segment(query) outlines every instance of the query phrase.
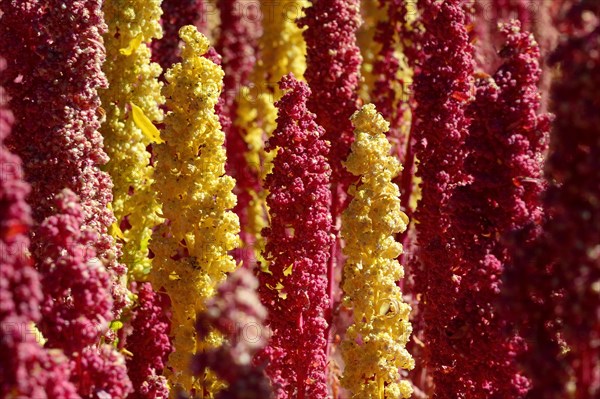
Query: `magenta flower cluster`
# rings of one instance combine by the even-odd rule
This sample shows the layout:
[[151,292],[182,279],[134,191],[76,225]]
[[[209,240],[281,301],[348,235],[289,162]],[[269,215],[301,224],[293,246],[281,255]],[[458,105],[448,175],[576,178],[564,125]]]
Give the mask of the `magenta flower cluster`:
[[360,2],[356,0],[332,0],[330,1],[313,1],[310,7],[305,9],[305,16],[298,20],[298,27],[305,28],[303,35],[307,45],[307,66],[305,78],[312,91],[307,107],[316,114],[316,122],[325,129],[324,138],[331,143],[331,150],[328,158],[331,165],[334,185],[340,185],[340,190],[333,188],[334,202],[334,216],[338,217],[345,199],[345,191],[354,178],[346,171],[342,164],[343,160],[347,159],[354,136],[350,117],[358,108],[358,87],[360,80],[360,66],[362,59],[356,38],[356,32],[361,22],[360,11]]
[[287,91],[276,104],[279,110],[276,130],[267,143],[267,150],[278,151],[273,163],[273,173],[267,176],[266,187],[269,191],[267,199],[272,224],[262,232],[267,241],[264,257],[270,264],[259,275],[261,300],[270,313],[266,323],[274,333],[262,356],[269,361],[267,371],[278,393],[278,398],[306,398],[325,397],[327,392],[325,371],[326,357],[326,344],[325,331],[328,326],[323,316],[329,300],[326,294],[327,281],[325,275],[332,241],[332,219],[329,206],[331,199],[329,184],[330,169],[327,160],[329,146],[323,138],[323,129],[315,121],[317,117],[307,109],[307,99],[312,95],[307,85],[297,80],[291,74],[281,78],[280,89]]
[[[54,214],[54,199],[65,187],[74,192],[80,199],[84,215],[84,223],[99,234],[93,245],[98,257],[105,262],[113,277],[112,292],[117,310],[126,304],[124,289],[118,283],[118,278],[125,273],[125,267],[117,262],[119,252],[113,239],[108,233],[108,229],[115,219],[108,206],[112,199],[112,185],[109,175],[99,168],[109,160],[103,149],[103,138],[98,131],[101,121],[100,101],[97,90],[106,86],[106,80],[101,70],[105,54],[101,35],[106,29],[101,10],[101,0],[75,1],[69,8],[69,18],[64,17],[66,3],[58,0],[52,1],[28,0],[22,2],[2,1],[0,9],[3,13],[0,49],[8,64],[1,80],[11,98],[11,106],[15,115],[14,133],[8,143],[20,157],[29,161],[24,165],[25,175],[32,189],[29,199],[36,223],[41,223],[45,218]],[[32,252],[37,259],[43,258],[43,244],[34,233],[32,240]]]
[[466,359],[457,364],[456,357],[461,353],[452,347],[458,338],[464,337],[467,326],[460,316],[461,310],[454,306],[448,306],[448,301],[455,297],[460,290],[460,276],[455,276],[452,266],[460,264],[460,242],[455,240],[450,229],[453,218],[450,201],[459,186],[468,183],[469,179],[464,170],[464,161],[466,154],[465,142],[468,132],[467,105],[472,100],[473,50],[466,28],[468,21],[462,0],[452,0],[440,3],[432,0],[423,0],[422,19],[425,30],[423,42],[424,59],[414,85],[415,99],[418,105],[415,111],[415,153],[419,160],[418,175],[429,184],[422,185],[422,199],[415,215],[418,222],[419,261],[414,267],[416,291],[422,295],[422,302],[427,303],[427,307],[422,307],[422,318],[426,342],[425,353],[426,362],[436,384],[447,386],[439,398],[450,398],[464,389],[463,382],[457,378],[458,368],[465,366]]
[[129,352],[135,354],[127,360],[127,369],[134,388],[134,394],[130,395],[128,399],[139,399],[168,398],[169,391],[166,379],[162,374],[165,367],[168,356],[172,351],[172,347],[169,337],[170,326],[168,311],[170,305],[168,296],[154,291],[150,283],[144,283],[139,285],[137,292],[138,299],[137,305],[133,310],[133,316],[131,322],[132,333],[127,339],[126,346]]
[[[78,398],[76,387],[69,382],[70,374],[70,364],[60,351],[54,351],[43,348],[32,326],[41,320],[40,303],[43,297],[39,274],[32,265],[32,261],[28,253],[30,243],[28,235],[32,221],[30,208],[26,201],[26,197],[30,192],[30,187],[24,180],[21,159],[10,151],[5,145],[5,141],[10,134],[13,121],[13,116],[4,103],[5,93],[0,85],[0,278],[0,366],[0,397],[13,397],[18,399],[39,398]],[[5,61],[0,57],[0,71],[5,69]]]

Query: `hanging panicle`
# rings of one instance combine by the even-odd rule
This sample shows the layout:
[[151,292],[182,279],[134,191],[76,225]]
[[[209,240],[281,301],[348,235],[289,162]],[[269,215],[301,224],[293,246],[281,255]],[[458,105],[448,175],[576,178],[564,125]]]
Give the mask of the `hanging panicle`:
[[133,310],[133,316],[131,322],[132,333],[127,339],[127,349],[132,355],[127,361],[127,368],[135,391],[127,399],[166,399],[169,395],[169,390],[166,378],[162,375],[168,356],[173,349],[168,336],[170,326],[168,310],[169,306],[168,298],[163,294],[154,291],[150,283],[142,283],[136,291],[137,295],[137,303]]
[[[498,308],[502,286],[502,274],[510,257],[505,238],[517,229],[530,224],[539,224],[543,216],[539,196],[543,187],[540,179],[549,123],[548,115],[539,115],[540,99],[538,84],[541,75],[539,47],[529,32],[521,32],[519,21],[514,21],[501,29],[507,40],[500,53],[503,63],[492,77],[482,76],[476,82],[476,98],[469,106],[467,115],[472,121],[465,147],[468,152],[463,168],[472,178],[471,182],[454,190],[450,203],[452,214],[448,233],[456,243],[456,250],[460,259],[451,265],[454,294],[443,303],[445,307],[453,309],[454,315],[445,327],[451,338],[437,342],[437,348],[457,365],[450,371],[445,373],[445,379],[461,379],[467,396],[482,393],[489,396],[524,398],[531,384],[517,364],[516,357],[522,354],[527,343],[514,332],[514,325]],[[467,362],[462,361],[465,352],[473,357]]]
[[39,240],[44,243],[42,250],[44,256],[38,264],[42,279],[44,297],[41,307],[43,319],[40,329],[47,340],[46,346],[50,348],[62,349],[74,365],[71,380],[77,387],[78,393],[84,398],[100,398],[107,394],[113,397],[126,397],[131,391],[131,383],[127,375],[124,358],[111,344],[98,344],[109,328],[109,324],[113,317],[113,300],[110,294],[111,277],[96,254],[94,244],[98,239],[98,233],[85,224],[85,212],[78,198],[72,191],[65,189],[55,197],[55,214],[44,220],[38,230]]
[[307,67],[305,78],[312,91],[308,104],[309,109],[317,115],[317,123],[325,129],[324,139],[332,143],[329,158],[332,169],[333,195],[333,215],[337,218],[342,209],[345,198],[345,192],[353,177],[342,167],[342,161],[347,158],[353,138],[353,129],[350,118],[358,107],[358,91],[360,76],[361,57],[356,38],[356,33],[361,21],[359,0],[332,0],[330,1],[312,1],[311,6],[305,9],[306,15],[298,20],[298,27],[307,29],[303,32],[307,47]]
[[598,113],[600,78],[600,4],[593,1],[583,1],[572,10],[569,16],[574,32],[558,49],[552,57],[553,62],[561,66],[562,79],[554,84],[552,93],[556,122],[551,134],[550,153],[545,170],[551,183],[545,198],[545,204],[553,216],[544,227],[545,248],[556,251],[552,282],[554,291],[562,294],[556,307],[556,317],[564,323],[561,331],[569,351],[566,356],[576,381],[576,398],[581,399],[591,399],[600,396],[600,241],[600,118]]
[[[21,159],[6,148],[4,142],[10,133],[14,117],[4,102],[5,90],[0,85],[0,278],[0,352],[4,355],[0,356],[0,396],[22,399],[34,398],[79,399],[76,389],[70,381],[70,366],[67,359],[60,350],[49,350],[42,348],[43,343],[41,337],[35,326],[42,319],[39,307],[43,297],[39,274],[33,266],[29,253],[29,230],[32,222],[30,209],[25,200],[30,191],[29,185],[24,182]],[[4,70],[5,60],[0,57],[0,71]]]
[[167,110],[162,138],[165,142],[156,146],[155,190],[162,208],[162,216],[167,220],[154,233],[150,247],[154,255],[151,279],[157,289],[164,288],[171,299],[172,311],[172,326],[174,351],[169,358],[169,377],[172,388],[180,386],[189,392],[192,388],[214,391],[213,383],[194,379],[189,369],[190,358],[198,349],[218,343],[213,335],[205,343],[199,342],[194,327],[196,313],[202,309],[205,300],[214,294],[215,288],[237,266],[229,253],[238,243],[239,221],[231,209],[235,206],[236,198],[232,191],[235,181],[225,174],[225,150],[223,146],[225,138],[215,111],[222,87],[223,70],[204,56],[209,47],[208,40],[192,26],[185,26],[179,31],[184,44],[182,51],[182,62],[174,65],[165,75],[167,82],[162,93],[167,99],[165,106]]
[[[512,248],[516,254],[514,264],[508,274],[506,287],[511,308],[529,314],[526,319],[517,319],[520,328],[530,344],[529,350],[521,359],[527,371],[532,375],[533,387],[529,396],[533,399],[555,399],[569,397],[580,399],[591,399],[600,396],[600,320],[598,313],[600,301],[600,119],[596,111],[599,99],[600,75],[600,36],[599,29],[600,5],[593,1],[580,1],[571,9],[560,27],[565,33],[564,40],[551,57],[551,63],[560,66],[561,79],[553,84],[552,95],[556,119],[550,135],[550,149],[546,164],[548,188],[544,196],[544,204],[549,216],[542,225],[524,229],[515,236]],[[524,246],[532,232],[540,234],[536,241]]]
[[110,87],[100,92],[103,108],[106,113],[106,120],[100,130],[104,138],[106,151],[110,159],[105,168],[111,176],[114,185],[112,206],[116,219],[111,231],[115,239],[123,241],[123,253],[121,260],[128,268],[129,276],[134,280],[144,280],[149,272],[151,261],[148,257],[148,243],[152,233],[151,229],[160,222],[156,200],[151,188],[153,177],[153,169],[150,165],[150,154],[146,148],[150,145],[161,141],[159,131],[152,125],[152,121],[161,122],[163,118],[159,105],[164,102],[158,77],[161,73],[160,65],[150,62],[150,50],[147,45],[155,38],[160,38],[162,33],[159,23],[161,12],[160,1],[120,0],[106,0],[102,6],[108,25],[108,30],[104,36],[108,60],[102,65]]
[[350,187],[349,193],[352,199],[342,218],[342,236],[345,241],[344,253],[347,257],[344,269],[344,304],[353,309],[353,324],[348,328],[341,350],[346,365],[342,382],[355,399],[369,398],[409,398],[412,392],[411,383],[405,380],[400,381],[399,369],[411,370],[414,366],[414,362],[406,347],[412,328],[408,320],[410,308],[403,300],[401,291],[396,282],[404,277],[403,268],[396,259],[402,251],[402,246],[394,240],[394,235],[407,229],[408,219],[400,209],[399,187],[391,181],[401,169],[398,160],[390,154],[391,146],[384,133],[389,130],[389,125],[376,110],[374,105],[370,104],[353,114],[352,121],[355,127],[355,138],[350,155],[345,164],[348,171],[359,178],[359,182]]
[[[92,245],[99,258],[112,275],[115,318],[127,301],[122,277],[127,269],[117,261],[119,250],[108,230],[115,220],[109,205],[112,200],[112,183],[108,174],[99,169],[109,160],[103,149],[103,140],[98,130],[103,116],[97,89],[106,87],[106,80],[101,68],[105,53],[101,35],[106,31],[100,0],[83,0],[68,4],[61,0],[28,0],[23,1],[4,1],[0,3],[0,10],[3,14],[0,35],[0,51],[7,58],[8,66],[1,78],[11,99],[11,107],[15,115],[14,133],[11,137],[10,144],[21,158],[26,160],[24,168],[26,178],[31,184],[32,190],[29,199],[34,220],[38,224],[56,212],[55,197],[65,188],[72,190],[81,201],[85,226],[95,231],[98,237]],[[37,261],[44,261],[44,243],[33,230],[32,252]]]
[[288,90],[276,104],[279,110],[277,129],[267,143],[268,150],[277,152],[273,164],[273,172],[267,176],[265,186],[269,193],[267,200],[271,225],[262,231],[267,243],[263,256],[269,264],[267,269],[261,271],[259,276],[261,301],[269,311],[267,323],[273,332],[273,337],[261,357],[270,361],[266,369],[276,390],[278,399],[323,399],[327,397],[326,376],[326,333],[327,325],[323,314],[328,305],[326,271],[330,248],[333,244],[332,229],[332,220],[329,208],[331,197],[329,182],[331,170],[327,162],[329,146],[323,138],[323,130],[315,121],[315,115],[309,112],[306,106],[310,91],[307,85],[297,80],[291,75],[287,75],[280,81],[280,89]]
[[458,379],[456,372],[468,359],[454,360],[459,355],[451,346],[452,340],[464,333],[458,308],[446,305],[459,289],[460,280],[453,275],[453,268],[460,260],[460,249],[449,228],[452,221],[451,197],[458,187],[467,183],[470,178],[464,173],[465,141],[468,134],[469,121],[466,115],[466,108],[473,98],[473,51],[467,31],[467,17],[465,13],[463,0],[450,0],[443,2],[423,0],[419,3],[421,7],[421,20],[424,27],[423,48],[425,55],[421,69],[415,80],[415,98],[418,105],[415,111],[416,125],[415,133],[416,156],[419,160],[418,175],[422,180],[422,197],[415,214],[419,244],[418,261],[414,266],[417,294],[421,295],[420,310],[425,327],[425,364],[436,386],[445,388],[435,391],[438,398],[454,398],[465,390],[464,382]]

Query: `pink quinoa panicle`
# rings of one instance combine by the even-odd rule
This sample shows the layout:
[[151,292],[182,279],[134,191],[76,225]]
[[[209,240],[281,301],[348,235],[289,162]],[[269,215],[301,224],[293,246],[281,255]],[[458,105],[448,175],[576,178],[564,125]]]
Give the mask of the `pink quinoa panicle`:
[[415,214],[419,244],[418,261],[413,265],[416,293],[421,295],[420,311],[424,325],[425,355],[424,363],[437,386],[444,386],[443,390],[437,392],[438,398],[450,398],[464,388],[461,381],[455,378],[446,378],[446,374],[458,365],[454,364],[455,351],[447,345],[448,339],[461,334],[460,330],[453,329],[450,323],[458,318],[458,310],[447,303],[458,292],[453,280],[452,265],[458,265],[460,260],[459,244],[453,240],[450,224],[452,220],[451,198],[459,186],[469,183],[469,177],[464,171],[464,159],[466,155],[465,140],[468,134],[469,122],[466,112],[468,105],[473,99],[473,48],[470,43],[466,26],[468,22],[462,0],[439,2],[432,0],[422,0],[421,5],[421,19],[425,29],[422,41],[424,56],[420,72],[415,78],[415,99],[418,105],[415,111],[415,152],[419,161],[418,176],[422,178],[422,196]]
[[592,399],[600,395],[600,277],[600,116],[597,111],[600,101],[600,3],[592,1],[582,1],[571,11],[569,18],[573,31],[552,57],[550,61],[560,65],[563,75],[561,80],[555,83],[552,92],[556,120],[551,134],[550,151],[546,171],[552,183],[544,200],[554,216],[545,227],[546,246],[558,252],[556,266],[553,270],[555,289],[564,292],[561,302],[556,309],[557,315],[564,323],[562,331],[567,345],[571,350],[567,356],[577,380],[577,399]]
[[273,171],[266,179],[266,187],[269,191],[267,201],[270,211],[271,226],[262,231],[267,242],[264,255],[269,264],[259,275],[261,300],[270,313],[267,322],[273,333],[269,344],[261,356],[268,360],[267,371],[276,390],[278,399],[297,398],[321,399],[327,397],[326,376],[326,322],[323,315],[328,305],[326,272],[330,249],[333,243],[332,232],[332,220],[329,208],[331,197],[329,182],[331,172],[327,160],[329,145],[323,138],[324,131],[315,121],[316,117],[307,109],[306,102],[310,95],[310,88],[290,75],[286,75],[280,82],[280,88],[287,91],[277,105],[279,112],[277,129],[267,143],[267,149],[271,151],[277,148]]
[[109,322],[113,319],[112,306],[112,299],[110,295],[110,276],[97,257],[93,245],[98,235],[92,230],[84,227],[84,214],[78,198],[72,191],[66,189],[56,197],[56,214],[47,218],[38,229],[38,238],[45,244],[39,249],[40,259],[37,266],[42,276],[44,298],[41,309],[44,323],[40,326],[49,347],[62,349],[69,355],[79,352],[88,345],[94,345],[108,328]]
[[530,395],[532,399],[559,399],[572,394],[578,399],[597,398],[600,392],[600,324],[598,314],[600,307],[600,250],[600,120],[597,112],[600,82],[600,30],[598,22],[600,15],[600,4],[592,1],[577,1],[560,26],[565,35],[563,41],[552,55],[550,61],[561,68],[561,79],[555,82],[552,89],[553,107],[556,117],[550,136],[550,149],[546,165],[548,188],[544,196],[544,201],[549,217],[541,226],[541,233],[533,244],[522,246],[522,237],[532,229],[520,231],[514,240],[515,261],[507,276],[508,298],[518,311],[527,312],[528,316],[520,325],[530,344],[530,350],[522,359],[523,364],[532,377],[534,385]]
[[258,281],[254,275],[246,269],[238,269],[218,288],[216,296],[207,302],[206,310],[197,315],[197,328],[199,336],[204,337],[212,330],[216,330],[225,336],[227,341],[217,348],[206,350],[196,355],[193,361],[192,366],[197,375],[201,375],[207,368],[213,370],[223,381],[227,382],[228,387],[218,393],[215,399],[270,399],[274,397],[269,380],[264,371],[264,364],[254,364],[253,360],[257,352],[265,346],[269,337],[269,331],[264,325],[267,315],[266,308],[261,304],[256,291],[258,287]]
[[[539,114],[541,96],[538,87],[541,74],[539,47],[530,33],[521,31],[519,21],[513,21],[500,29],[507,39],[500,53],[504,63],[492,77],[481,77],[476,83],[476,99],[469,107],[467,115],[472,121],[465,144],[468,154],[463,168],[472,178],[472,182],[456,189],[451,199],[452,218],[450,222],[450,235],[456,243],[457,262],[444,265],[452,270],[452,280],[448,282],[456,292],[446,300],[446,306],[452,307],[454,314],[444,321],[445,333],[451,337],[437,340],[436,349],[445,354],[443,366],[455,365],[438,377],[437,385],[459,381],[464,388],[451,386],[448,392],[461,393],[467,396],[482,394],[488,396],[524,398],[531,385],[517,363],[517,356],[522,355],[526,347],[523,338],[513,332],[514,324],[497,307],[501,297],[502,279],[505,266],[510,260],[505,238],[516,230],[528,225],[540,223],[543,217],[540,195],[543,190],[541,175],[550,117]],[[469,354],[469,359],[465,362],[464,354]]]
[[[420,256],[424,263],[432,266],[429,273],[422,272],[418,278],[422,280],[423,288],[430,289],[428,279],[441,278],[446,270],[436,261],[443,252],[443,240],[447,238],[447,229],[449,221],[448,202],[455,188],[466,183],[470,180],[464,172],[464,160],[466,153],[464,142],[468,133],[469,121],[466,115],[466,108],[473,98],[473,51],[466,29],[467,18],[463,9],[463,0],[453,0],[441,3],[430,0],[423,0],[422,5],[422,19],[425,29],[423,40],[423,49],[425,56],[421,66],[422,72],[415,77],[415,97],[418,104],[415,114],[417,128],[415,132],[416,153],[420,163],[418,175],[423,179],[422,196],[416,216],[419,221]],[[443,302],[444,296],[435,295]]]
[[55,197],[55,214],[46,218],[38,230],[39,240],[45,244],[40,249],[40,261],[38,266],[41,275],[44,298],[41,305],[42,321],[40,329],[47,341],[46,346],[50,348],[63,349],[73,365],[71,380],[76,386],[79,394],[84,398],[103,398],[98,393],[106,392],[116,397],[125,397],[131,389],[131,384],[127,374],[124,358],[110,345],[96,346],[109,327],[109,322],[113,319],[110,275],[96,255],[94,244],[98,237],[97,233],[85,225],[85,214],[78,198],[72,191],[65,189]]
[[[33,267],[28,253],[29,243],[28,233],[32,222],[30,208],[25,200],[31,189],[24,181],[21,159],[10,151],[4,144],[11,131],[13,116],[4,102],[6,94],[0,86],[0,283],[0,371],[0,397],[33,398],[74,399],[78,398],[75,388],[69,381],[70,369],[67,359],[60,351],[48,350],[42,347],[35,332],[33,325],[39,322],[41,317],[39,306],[43,297],[39,274]],[[0,57],[0,72],[5,68],[5,60]]]
[[176,63],[180,61],[179,57],[180,45],[179,29],[186,25],[193,25],[197,27],[200,32],[206,33],[208,13],[215,11],[203,0],[163,0],[161,5],[163,12],[161,20],[163,31],[163,38],[152,41],[152,61],[158,63],[162,68],[165,71]]
[[132,392],[131,382],[128,377],[124,358],[112,345],[106,344],[98,346],[89,346],[83,349],[81,353],[72,361],[74,364],[74,372],[72,379],[78,387],[78,391],[82,398],[91,399],[120,398],[126,398],[128,394]]
[[[126,303],[125,289],[118,281],[127,269],[116,261],[120,251],[107,230],[115,220],[108,205],[112,200],[112,183],[108,174],[99,169],[108,160],[103,148],[103,140],[98,130],[102,119],[98,89],[106,86],[106,80],[101,70],[105,55],[101,34],[106,30],[99,0],[74,1],[71,5],[59,0],[1,1],[0,10],[4,13],[0,30],[0,52],[7,58],[7,68],[1,79],[11,99],[10,105],[15,116],[14,133],[7,144],[22,158],[28,160],[24,165],[25,176],[32,188],[29,198],[34,220],[38,224],[54,213],[54,197],[65,188],[70,189],[80,198],[86,225],[99,235],[92,245],[113,276],[114,309],[118,312]],[[34,233],[32,241],[32,254],[39,260],[42,243]],[[70,18],[64,18],[67,11]]]
[[128,399],[154,399],[167,398],[169,394],[166,378],[162,375],[168,356],[173,349],[168,336],[170,327],[167,310],[169,306],[169,300],[167,296],[158,292],[154,291],[150,283],[141,283],[136,290],[138,297],[137,303],[133,310],[133,316],[131,322],[132,333],[127,339],[126,349],[134,355],[127,359],[127,369],[135,391],[129,395]]
[[347,158],[353,138],[353,127],[349,119],[358,109],[358,87],[360,79],[360,65],[362,61],[356,38],[356,32],[361,22],[359,0],[333,0],[329,1],[314,1],[305,11],[305,16],[298,20],[298,27],[305,28],[303,35],[307,45],[307,68],[304,76],[312,91],[308,104],[309,109],[316,114],[318,124],[325,130],[324,139],[332,143],[329,158],[332,169],[332,180],[334,184],[334,216],[342,212],[342,205],[345,201],[345,190],[355,178],[343,168],[342,162]]

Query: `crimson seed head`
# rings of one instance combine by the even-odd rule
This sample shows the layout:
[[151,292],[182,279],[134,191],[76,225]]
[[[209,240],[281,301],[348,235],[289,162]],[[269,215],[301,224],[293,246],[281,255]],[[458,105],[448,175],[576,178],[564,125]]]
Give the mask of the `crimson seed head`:
[[278,398],[325,398],[327,394],[326,379],[325,333],[327,325],[323,315],[328,303],[325,273],[330,250],[333,240],[331,234],[332,220],[329,208],[331,197],[329,186],[330,171],[327,161],[329,146],[323,138],[323,129],[315,121],[315,115],[308,111],[306,103],[311,93],[307,85],[297,80],[290,74],[281,79],[280,88],[287,91],[276,105],[279,109],[277,128],[267,143],[267,149],[279,148],[273,163],[273,172],[266,178],[266,187],[269,192],[267,199],[271,221],[271,226],[262,231],[267,243],[264,254],[269,267],[259,273],[261,302],[270,310],[267,323],[274,333],[268,346],[261,354],[260,359],[268,359],[267,372],[278,391]]
[[332,169],[332,178],[346,190],[354,178],[343,168],[342,161],[347,158],[353,138],[353,127],[349,119],[358,108],[358,98],[357,94],[360,77],[360,66],[362,59],[356,40],[356,32],[361,22],[360,15],[360,0],[333,0],[331,1],[313,1],[310,7],[305,9],[305,16],[298,20],[298,27],[305,28],[303,35],[307,45],[307,68],[304,76],[312,91],[312,95],[308,98],[308,108],[316,114],[316,122],[325,129],[323,138],[331,143],[331,150],[328,155]]
[[[593,1],[582,1],[575,4],[560,27],[568,34],[550,58],[553,63],[560,65],[561,79],[554,83],[552,94],[556,117],[550,137],[550,148],[546,166],[548,187],[544,195],[544,203],[550,216],[542,225],[520,231],[514,240],[515,262],[508,276],[509,298],[530,316],[521,322],[521,327],[529,339],[531,349],[523,359],[524,364],[533,376],[535,384],[530,398],[562,398],[572,394],[581,399],[596,398],[600,393],[600,319],[597,315],[600,308],[600,184],[600,118],[598,113],[600,78],[600,35],[599,30],[600,3]],[[533,233],[540,234],[532,244],[523,247],[521,239]]]
[[[112,293],[116,313],[126,304],[125,288],[117,281],[125,272],[125,266],[117,262],[119,251],[108,230],[115,218],[108,205],[112,200],[112,183],[108,174],[99,169],[109,160],[103,149],[103,139],[98,129],[102,120],[98,90],[108,84],[101,69],[105,54],[101,36],[105,30],[100,0],[76,1],[67,7],[63,0],[8,1],[0,3],[0,10],[3,14],[0,30],[0,52],[7,58],[7,69],[1,76],[8,94],[15,117],[14,133],[10,139],[10,145],[21,158],[28,160],[24,165],[25,176],[32,189],[29,197],[34,221],[39,225],[46,218],[55,214],[55,197],[66,187],[80,198],[85,226],[96,232],[97,236],[92,245],[98,257],[109,270],[113,279]],[[32,252],[36,260],[44,260],[44,243],[35,231],[32,237]]]
[[127,339],[127,349],[134,355],[127,359],[127,370],[133,385],[135,394],[129,396],[129,399],[140,399],[167,398],[169,394],[166,378],[162,375],[168,356],[173,349],[168,336],[170,325],[167,312],[168,304],[168,298],[163,294],[154,291],[150,283],[141,283],[137,292],[138,301],[133,310],[133,317],[131,321],[132,333]]
[[456,189],[451,200],[454,218],[450,231],[457,244],[461,260],[453,267],[458,293],[452,298],[460,313],[463,334],[454,342],[457,352],[476,354],[473,359],[455,370],[467,376],[472,388],[485,387],[487,391],[501,396],[524,397],[531,385],[518,366],[516,361],[526,348],[523,338],[513,332],[515,319],[501,316],[497,307],[503,285],[502,279],[506,264],[511,261],[505,240],[507,235],[524,226],[540,223],[542,219],[540,195],[543,188],[541,180],[541,164],[547,140],[548,115],[539,115],[540,101],[538,86],[541,73],[539,47],[530,33],[520,31],[520,22],[514,21],[500,28],[506,39],[501,53],[502,63],[493,76],[479,75],[475,84],[475,101],[468,106],[467,115],[471,122],[465,145],[468,153],[464,163],[465,170],[471,177],[471,182]]
[[[78,397],[75,388],[69,381],[70,367],[62,352],[43,349],[40,343],[40,335],[34,328],[34,323],[39,323],[41,316],[39,308],[43,296],[39,273],[33,268],[29,253],[29,227],[31,223],[30,209],[25,200],[30,191],[29,185],[24,182],[21,159],[5,147],[4,140],[10,135],[13,116],[6,106],[4,89],[0,85],[0,353],[0,397],[69,399]],[[4,60],[0,57],[0,73],[4,67]]]

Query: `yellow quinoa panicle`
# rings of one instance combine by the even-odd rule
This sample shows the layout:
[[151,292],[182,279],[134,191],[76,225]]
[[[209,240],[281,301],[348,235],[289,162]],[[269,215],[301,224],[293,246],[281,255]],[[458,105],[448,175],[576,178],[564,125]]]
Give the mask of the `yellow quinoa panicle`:
[[400,380],[399,369],[411,370],[414,366],[414,360],[405,348],[412,330],[409,318],[410,306],[403,302],[401,290],[395,283],[405,275],[403,269],[396,259],[402,253],[402,247],[393,237],[407,228],[408,218],[400,209],[399,189],[391,180],[401,171],[401,165],[390,153],[391,146],[384,133],[389,130],[389,125],[376,110],[374,105],[368,104],[354,114],[351,119],[355,127],[355,141],[344,167],[354,175],[360,177],[360,181],[350,188],[351,202],[342,216],[342,235],[346,244],[344,250],[347,259],[344,268],[344,304],[353,309],[353,321],[341,346],[342,355],[346,364],[342,384],[351,391],[353,399],[372,398],[409,398],[412,392],[410,381]]

